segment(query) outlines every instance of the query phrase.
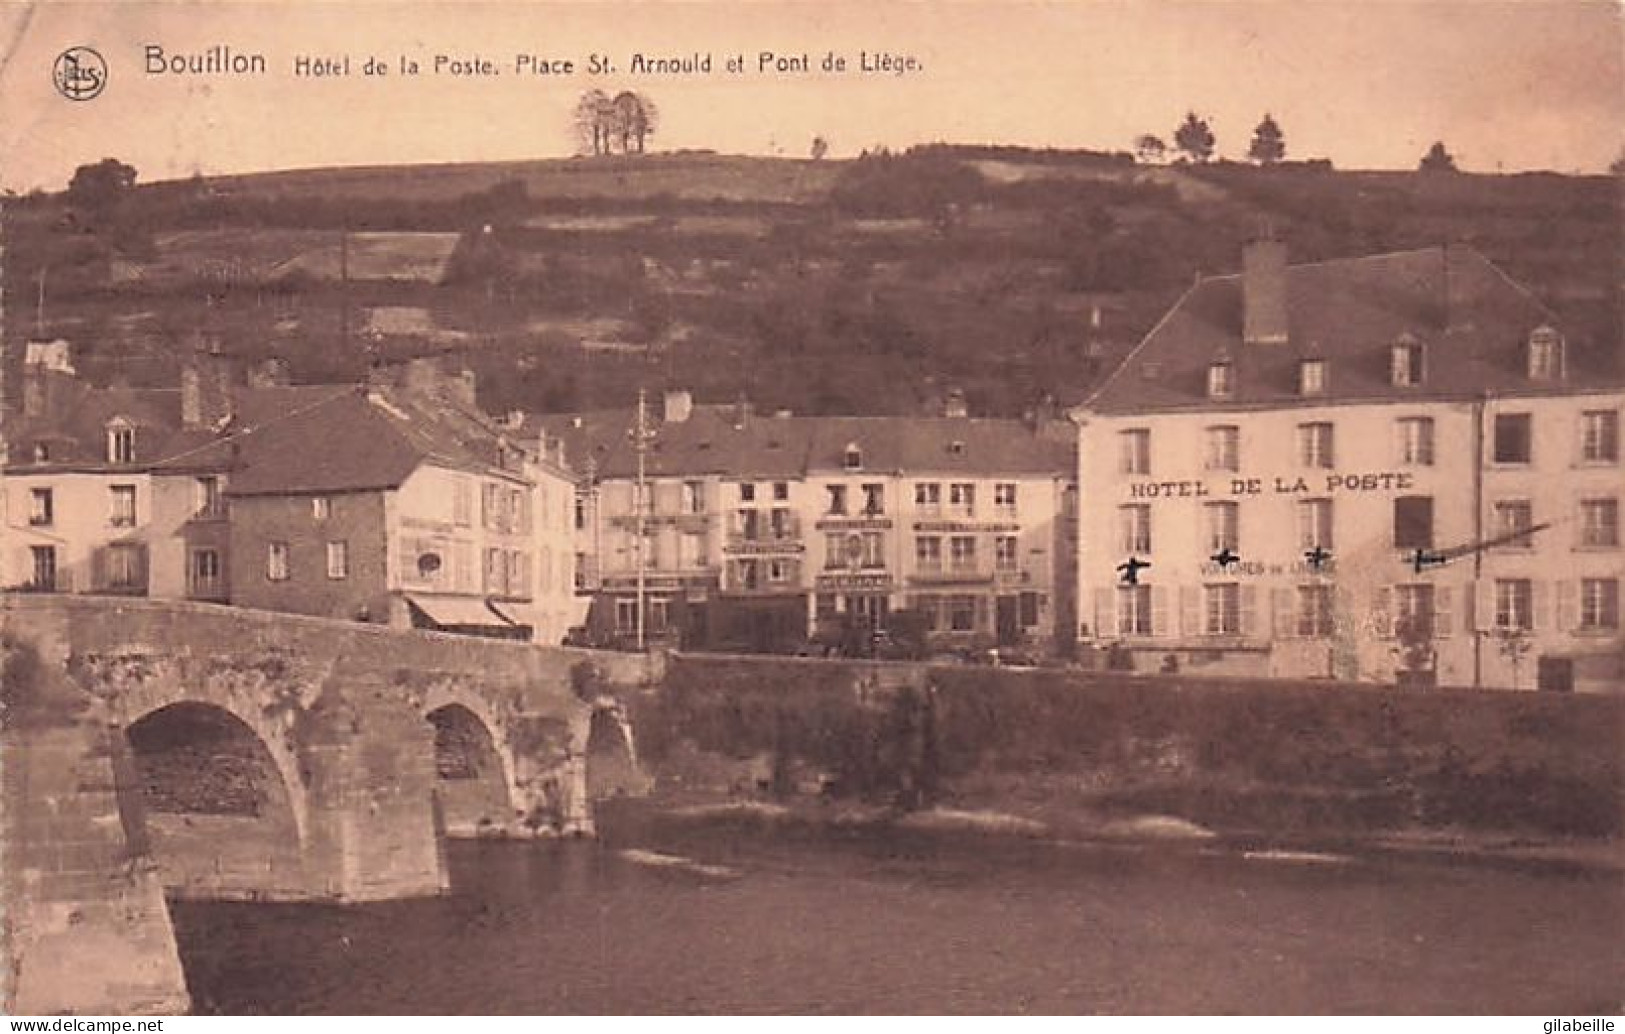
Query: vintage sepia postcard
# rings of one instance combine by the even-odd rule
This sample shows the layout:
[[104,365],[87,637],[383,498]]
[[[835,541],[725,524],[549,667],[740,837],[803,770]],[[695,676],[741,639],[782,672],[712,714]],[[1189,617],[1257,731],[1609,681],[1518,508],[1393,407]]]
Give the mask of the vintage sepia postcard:
[[694,2],[60,2],[5,0],[0,7],[0,1004],[8,1014],[145,1017],[132,1031],[251,1015],[1361,1015],[1538,1017],[1545,1033],[1612,1030],[1625,1004],[1625,465],[1624,36],[1619,5],[1591,0]]

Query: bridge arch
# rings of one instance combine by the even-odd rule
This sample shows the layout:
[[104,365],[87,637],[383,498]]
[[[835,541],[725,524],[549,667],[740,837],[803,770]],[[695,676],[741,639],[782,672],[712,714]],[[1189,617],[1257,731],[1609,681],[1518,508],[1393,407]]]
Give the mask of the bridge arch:
[[478,695],[461,693],[439,686],[428,694],[421,708],[424,718],[434,727],[436,790],[447,832],[461,834],[479,831],[483,827],[506,828],[521,812],[516,763],[504,724],[487,701]]
[[147,711],[123,727],[132,762],[119,792],[139,799],[142,835],[169,888],[187,894],[230,897],[294,894],[305,884],[304,837],[295,803],[302,799],[301,786],[279,767],[269,743],[238,715],[214,702],[182,700]]

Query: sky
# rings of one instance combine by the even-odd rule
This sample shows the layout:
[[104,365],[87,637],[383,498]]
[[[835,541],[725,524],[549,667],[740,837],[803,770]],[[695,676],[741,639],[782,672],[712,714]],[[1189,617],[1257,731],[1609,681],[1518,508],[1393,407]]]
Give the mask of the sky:
[[[575,151],[570,114],[583,91],[632,89],[652,98],[662,117],[650,147],[805,157],[815,135],[828,139],[835,157],[935,140],[1128,150],[1143,132],[1169,139],[1188,109],[1209,119],[1222,157],[1242,158],[1257,121],[1268,110],[1285,131],[1289,158],[1329,157],[1339,168],[1411,168],[1434,140],[1443,140],[1465,170],[1600,172],[1621,152],[1625,112],[1625,46],[1620,5],[1576,0],[1279,0],[1020,3],[1001,0],[920,3],[874,0],[811,3],[588,0],[548,3],[231,2],[83,3],[0,1],[0,187],[61,189],[77,166],[111,155],[137,167],[142,180],[290,168],[560,157]],[[149,45],[175,56],[222,46],[266,59],[265,75],[148,74],[145,57]],[[68,100],[52,84],[56,56],[74,46],[92,46],[107,62],[106,89],[91,101]],[[710,54],[710,74],[633,75],[628,64],[638,52],[653,58]],[[297,77],[293,67],[298,56],[350,56],[348,77]],[[913,56],[920,68],[901,76],[857,69],[861,52]],[[496,76],[434,75],[434,55],[491,60]],[[518,54],[576,61],[574,74],[538,76],[516,72]],[[808,59],[811,71],[757,71],[763,51]],[[612,74],[589,75],[584,65],[594,52],[616,64]],[[829,51],[848,58],[847,71],[827,74],[819,67]],[[391,64],[391,76],[360,74],[369,55]],[[418,61],[421,75],[400,75],[401,58]],[[727,71],[732,56],[745,58],[745,72]]]

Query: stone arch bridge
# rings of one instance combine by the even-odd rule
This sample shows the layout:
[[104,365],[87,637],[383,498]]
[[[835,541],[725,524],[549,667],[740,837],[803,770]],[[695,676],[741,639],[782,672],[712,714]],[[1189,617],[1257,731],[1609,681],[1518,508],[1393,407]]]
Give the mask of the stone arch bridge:
[[589,783],[602,792],[607,779],[587,771],[599,757],[622,779],[637,777],[631,735],[614,692],[655,678],[649,658],[417,632],[199,604],[101,598],[0,595],[0,674],[4,680],[4,899],[9,905],[4,956],[12,961],[5,1002],[27,1011],[171,1010],[184,997],[162,893],[221,898],[358,901],[436,893],[448,887],[443,836],[591,834]]

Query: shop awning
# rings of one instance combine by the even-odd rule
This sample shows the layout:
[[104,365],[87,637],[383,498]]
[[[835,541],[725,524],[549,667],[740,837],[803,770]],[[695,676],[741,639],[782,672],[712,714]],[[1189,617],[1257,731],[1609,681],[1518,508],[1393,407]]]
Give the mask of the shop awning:
[[407,597],[409,604],[435,625],[443,628],[462,627],[511,627],[517,624],[483,599],[464,597],[429,597],[413,595]]

